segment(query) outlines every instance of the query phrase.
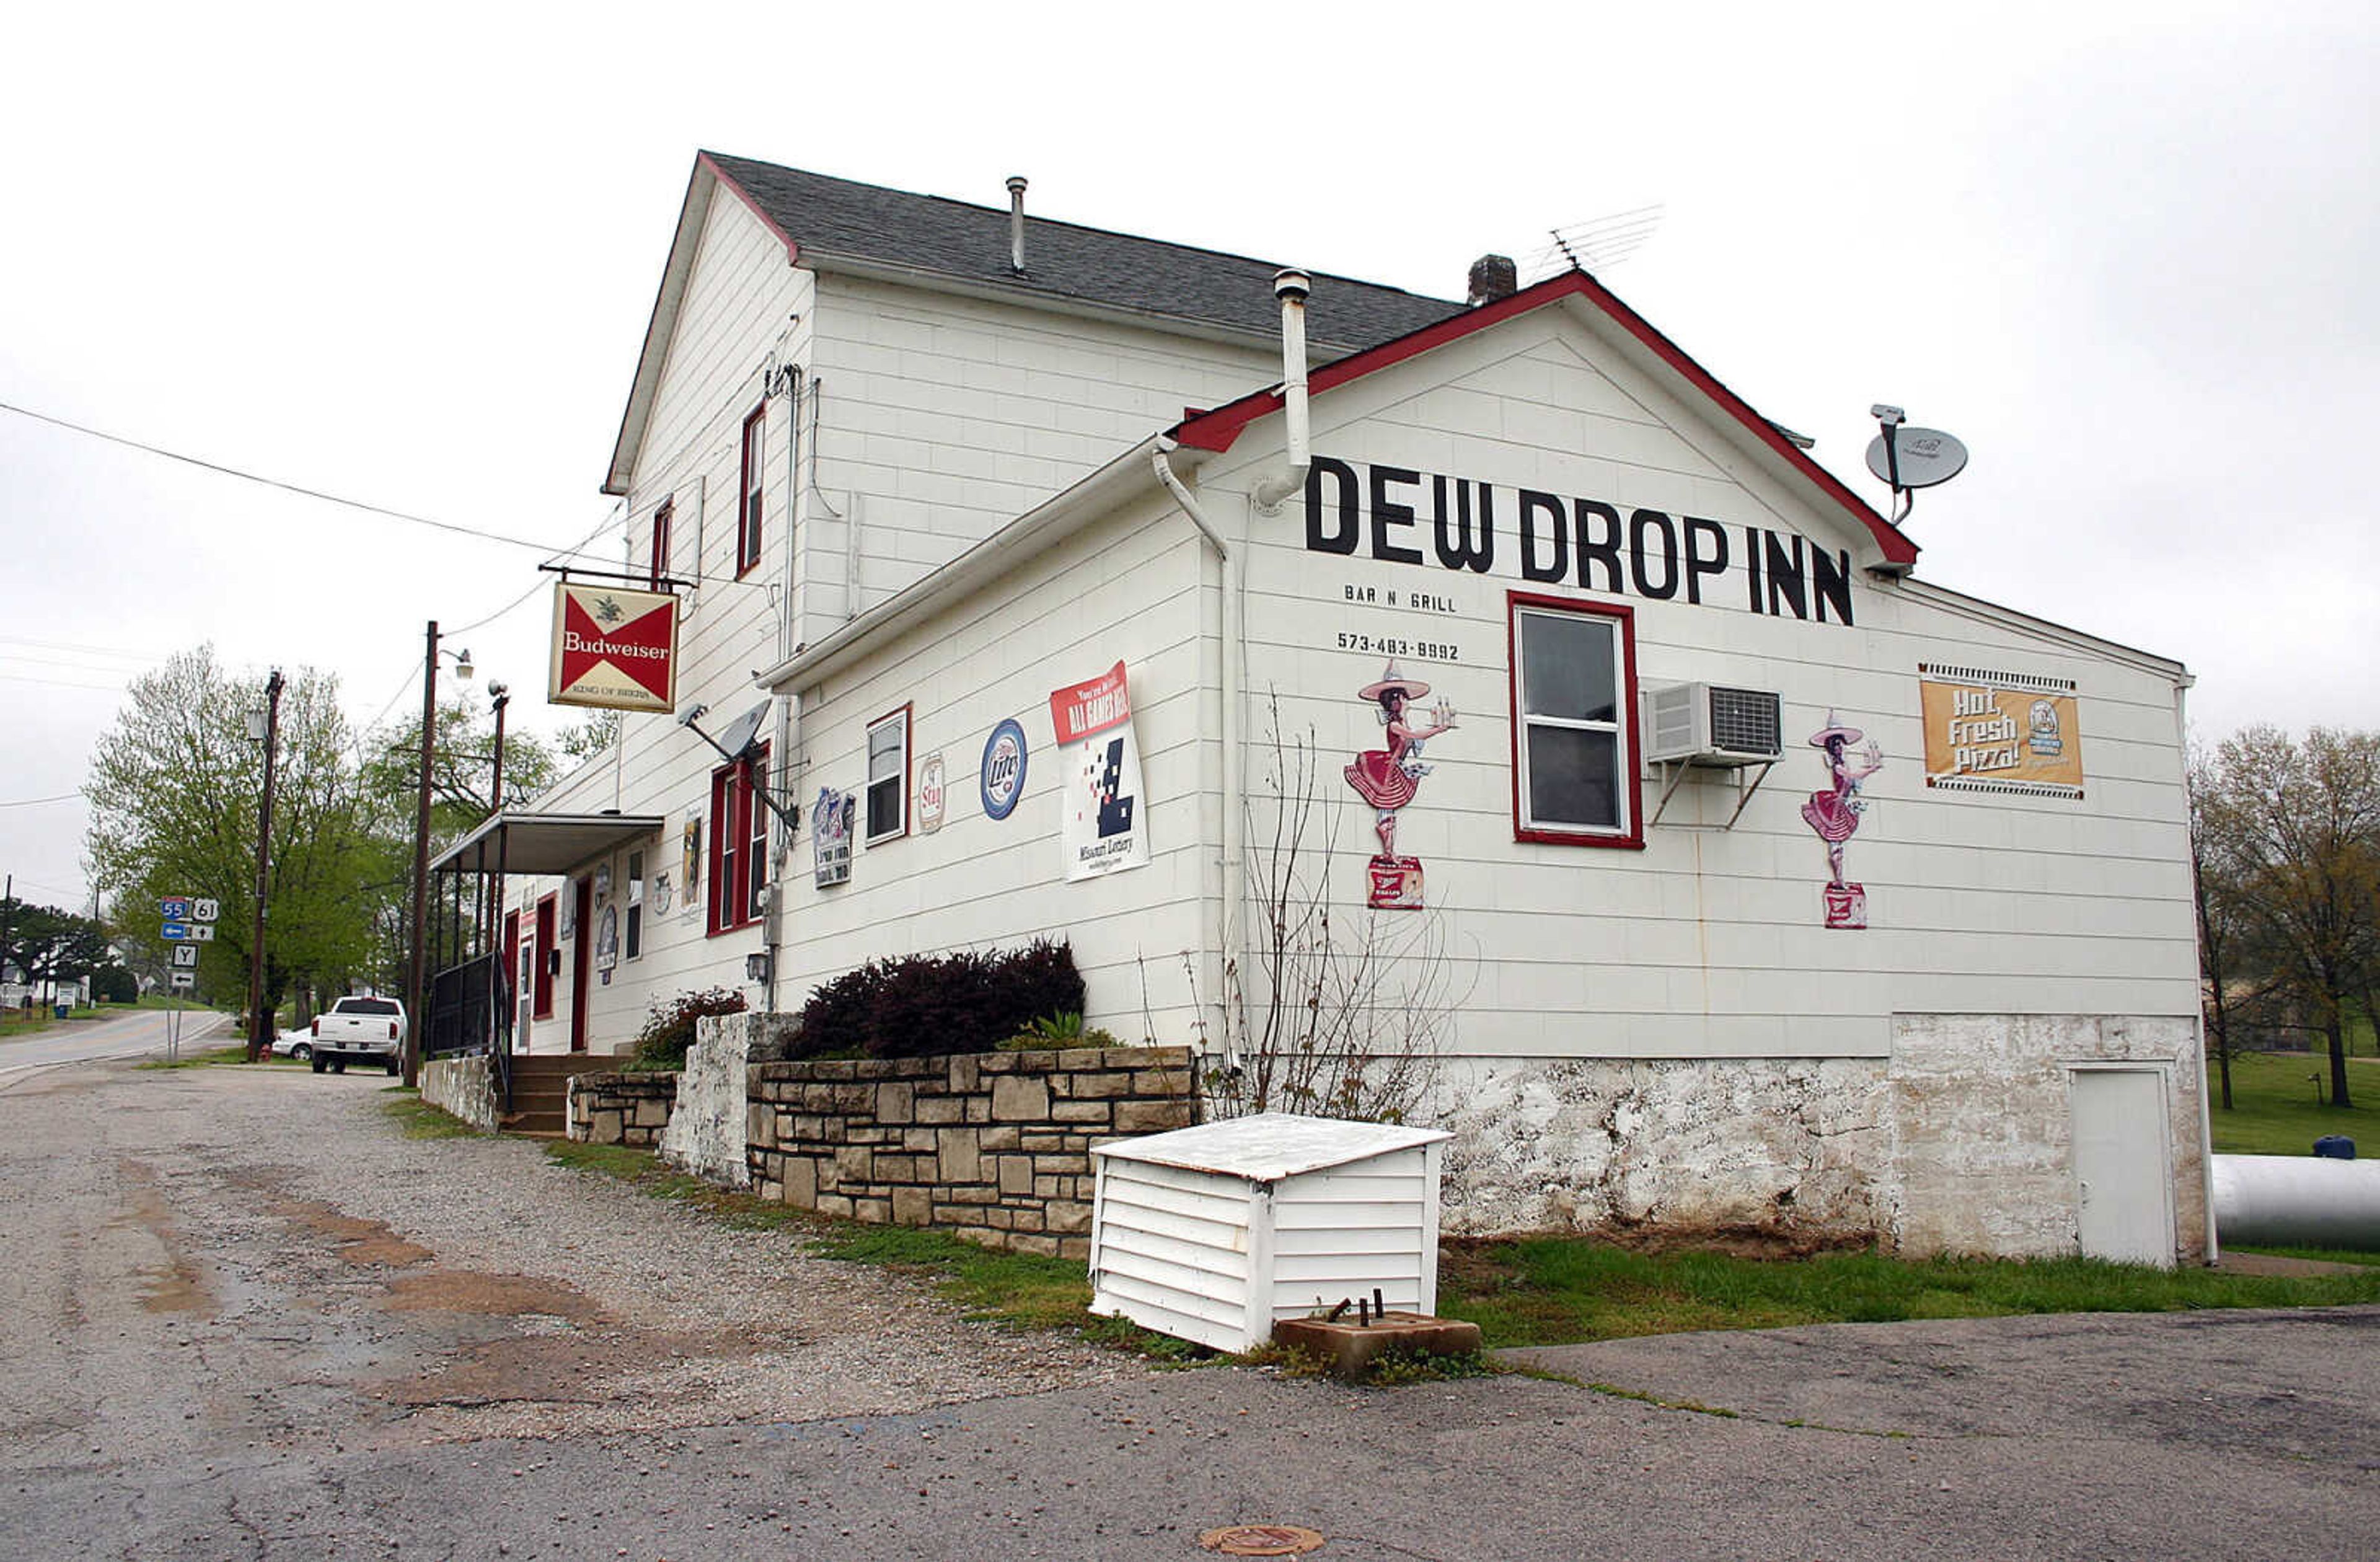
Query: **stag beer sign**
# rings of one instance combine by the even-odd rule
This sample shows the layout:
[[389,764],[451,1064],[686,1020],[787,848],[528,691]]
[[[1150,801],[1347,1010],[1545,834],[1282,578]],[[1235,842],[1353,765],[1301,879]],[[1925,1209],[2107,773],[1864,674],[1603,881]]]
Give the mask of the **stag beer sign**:
[[548,698],[551,703],[649,713],[668,713],[674,709],[674,675],[677,647],[676,597],[670,593],[564,582],[555,586]]

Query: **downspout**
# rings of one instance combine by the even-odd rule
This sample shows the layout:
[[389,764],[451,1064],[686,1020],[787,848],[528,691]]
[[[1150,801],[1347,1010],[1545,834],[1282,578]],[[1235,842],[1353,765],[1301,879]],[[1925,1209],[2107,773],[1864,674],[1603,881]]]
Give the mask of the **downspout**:
[[1294,269],[1283,269],[1276,274],[1273,287],[1281,307],[1281,341],[1284,369],[1282,389],[1287,463],[1285,469],[1259,482],[1250,496],[1257,511],[1268,516],[1277,514],[1284,501],[1304,489],[1310,463],[1307,372],[1304,306],[1312,287],[1308,275]]
[[[1219,960],[1219,983],[1234,956],[1245,877],[1242,787],[1242,706],[1240,690],[1242,636],[1241,557],[1229,546],[1171,463],[1170,453],[1179,445],[1171,438],[1160,438],[1151,456],[1152,471],[1172,495],[1220,560],[1221,573],[1218,634],[1220,656],[1222,838],[1221,901],[1212,932]],[[1220,1007],[1228,1005],[1228,994],[1219,990],[1214,998]],[[1229,1031],[1219,1028],[1229,1060]]]
[[[796,362],[782,370],[782,384],[788,409],[786,497],[783,543],[784,554],[779,659],[789,657],[795,640],[795,595],[799,516],[803,370]],[[780,816],[771,836],[783,843],[772,862],[764,930],[766,968],[760,1003],[764,1014],[776,1012],[780,963],[788,898],[784,872],[793,855],[793,832]],[[762,780],[780,802],[784,795],[783,776],[790,775],[794,721],[793,698],[780,695],[774,699],[776,722],[771,763]]]

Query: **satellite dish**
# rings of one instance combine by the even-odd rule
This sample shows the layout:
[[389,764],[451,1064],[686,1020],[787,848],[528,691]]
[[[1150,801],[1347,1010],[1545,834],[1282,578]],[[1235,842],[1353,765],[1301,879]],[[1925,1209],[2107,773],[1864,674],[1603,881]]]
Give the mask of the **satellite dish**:
[[717,746],[726,753],[739,758],[745,754],[753,742],[771,708],[771,702],[764,701],[736,719],[722,735]]
[[1967,448],[1958,438],[1942,431],[1915,427],[1891,427],[1891,447],[1883,433],[1872,440],[1865,452],[1865,464],[1877,479],[1892,485],[1898,491],[1936,486],[1960,474],[1969,459]]

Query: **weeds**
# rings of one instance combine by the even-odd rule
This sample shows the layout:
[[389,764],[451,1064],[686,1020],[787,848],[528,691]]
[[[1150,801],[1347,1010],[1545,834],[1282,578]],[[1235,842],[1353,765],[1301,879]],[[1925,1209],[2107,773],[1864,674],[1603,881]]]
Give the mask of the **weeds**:
[[480,1130],[437,1107],[421,1101],[417,1092],[405,1092],[381,1104],[382,1112],[400,1125],[406,1138],[413,1140],[436,1140],[476,1137]]

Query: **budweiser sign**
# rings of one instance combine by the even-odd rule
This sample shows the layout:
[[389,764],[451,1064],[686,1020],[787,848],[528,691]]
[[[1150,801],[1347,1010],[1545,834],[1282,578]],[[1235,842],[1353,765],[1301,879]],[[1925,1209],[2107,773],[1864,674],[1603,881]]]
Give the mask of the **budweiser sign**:
[[676,597],[670,593],[564,582],[555,585],[548,701],[553,703],[665,714],[674,708],[674,674],[677,646]]

